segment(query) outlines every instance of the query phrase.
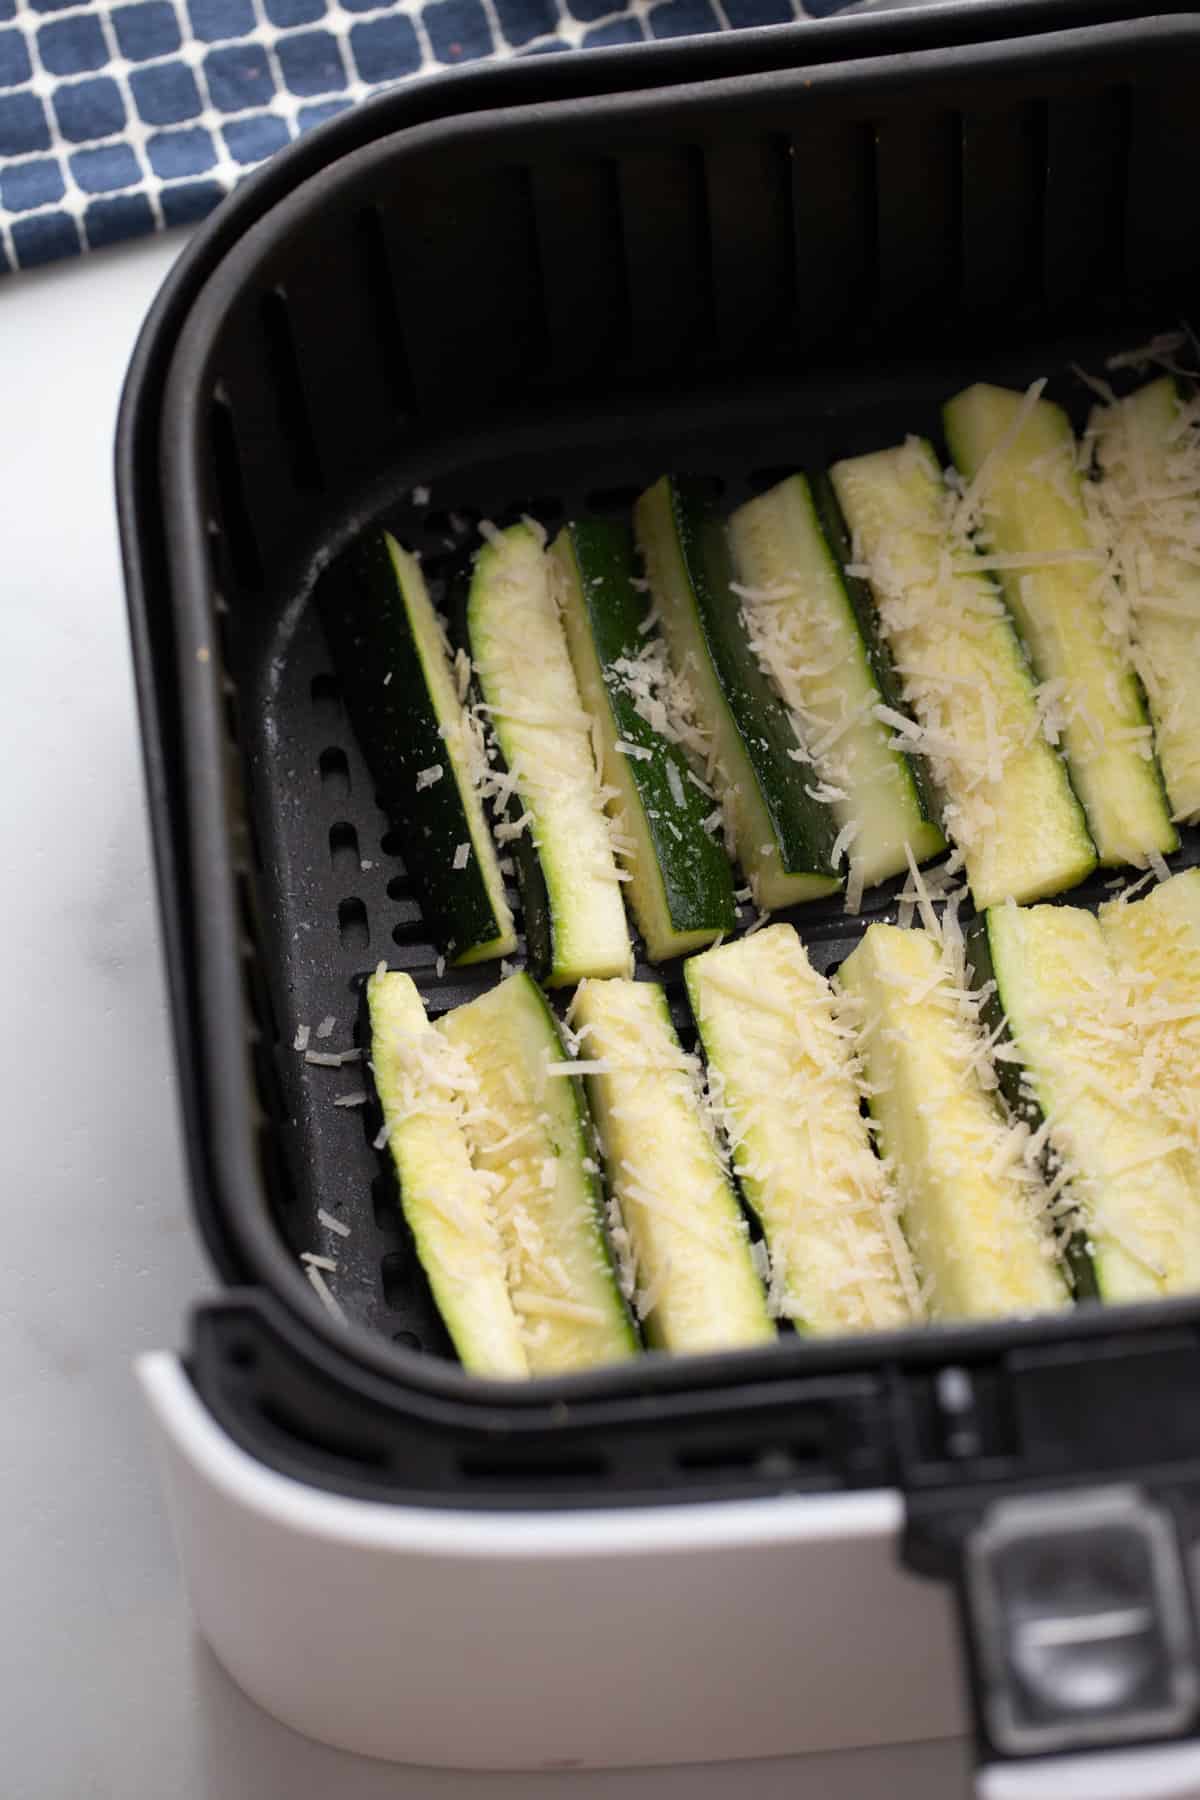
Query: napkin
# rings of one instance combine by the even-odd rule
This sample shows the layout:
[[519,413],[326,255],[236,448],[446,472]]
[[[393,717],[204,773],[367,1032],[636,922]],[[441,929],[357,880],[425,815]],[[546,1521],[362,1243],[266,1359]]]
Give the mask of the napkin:
[[298,135],[383,87],[485,59],[640,41],[795,20],[806,15],[802,0],[505,0],[128,0],[0,0],[0,274],[200,219],[249,171]]

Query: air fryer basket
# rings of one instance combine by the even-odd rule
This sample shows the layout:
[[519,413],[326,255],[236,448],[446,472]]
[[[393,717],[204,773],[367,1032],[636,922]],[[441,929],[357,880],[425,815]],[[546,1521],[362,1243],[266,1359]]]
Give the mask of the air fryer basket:
[[[961,1489],[1134,1470],[1200,1453],[1195,1409],[1171,1401],[1200,1370],[1193,1302],[822,1345],[785,1337],[773,1349],[508,1385],[468,1378],[450,1361],[363,1109],[333,1105],[361,1073],[308,1067],[291,1047],[297,1025],[335,1016],[334,1048],[351,1042],[362,975],[382,958],[411,972],[436,1013],[495,979],[495,971],[435,974],[434,956],[338,695],[310,596],[321,567],[368,522],[384,519],[436,569],[473,520],[623,510],[666,468],[713,476],[729,505],[784,472],[936,429],[939,401],[979,377],[1020,385],[1045,372],[1078,415],[1087,395],[1068,374],[1185,317],[1194,301],[1200,246],[1179,207],[1200,174],[1200,18],[1122,19],[1025,38],[1030,8],[981,5],[959,12],[749,35],[745,43],[519,72],[471,86],[473,110],[442,118],[386,101],[296,160],[296,180],[271,171],[240,200],[236,234],[218,217],[158,313],[126,402],[119,456],[126,553],[196,1208],[229,1290],[196,1314],[189,1370],[216,1418],[266,1462],[338,1490],[461,1505],[560,1506],[902,1483],[936,1510]],[[821,903],[792,914],[818,967],[831,968],[895,894],[870,893],[859,925]],[[319,1207],[351,1226],[335,1246],[349,1331],[323,1312],[300,1271],[299,1252],[330,1247]],[[965,1372],[969,1406],[945,1403],[948,1367]],[[1046,5],[1048,23],[1088,16]]]

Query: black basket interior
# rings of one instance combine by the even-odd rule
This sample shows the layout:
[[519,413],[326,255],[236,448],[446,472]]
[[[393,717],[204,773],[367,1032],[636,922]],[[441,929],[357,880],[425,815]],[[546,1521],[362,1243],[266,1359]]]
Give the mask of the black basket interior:
[[[341,702],[310,595],[320,568],[366,523],[385,520],[438,574],[484,516],[501,524],[528,511],[549,527],[578,511],[625,513],[642,487],[667,469],[713,477],[728,507],[784,474],[937,429],[940,401],[976,378],[1023,385],[1040,374],[1079,419],[1090,398],[1071,371],[1187,318],[1195,300],[1200,248],[1183,204],[1200,175],[1200,21],[1183,16],[1074,29],[961,50],[889,55],[439,121],[365,145],[312,178],[248,231],[198,298],[176,352],[165,400],[162,477],[177,646],[171,716],[187,786],[186,913],[205,1162],[232,1271],[274,1299],[385,1390],[474,1402],[447,1351],[364,1109],[333,1105],[363,1074],[309,1067],[291,1046],[297,1026],[334,1015],[333,1049],[352,1043],[362,975],[381,959],[411,972],[436,1014],[497,978],[489,969],[441,975]],[[529,1406],[550,1404],[558,1387],[578,1404],[799,1374],[833,1382],[923,1349],[892,1339],[843,1349],[800,1344],[659,1375],[655,1367],[530,1386]],[[790,913],[819,968],[834,968],[865,924],[896,904],[893,888],[869,892],[858,924],[834,900]],[[300,1274],[297,1254],[333,1245],[338,1299],[363,1334],[339,1341]],[[994,1326],[970,1339],[1002,1348],[1063,1326]],[[334,1243],[316,1218],[322,1207],[352,1228]],[[679,1480],[678,1459],[650,1484]]]

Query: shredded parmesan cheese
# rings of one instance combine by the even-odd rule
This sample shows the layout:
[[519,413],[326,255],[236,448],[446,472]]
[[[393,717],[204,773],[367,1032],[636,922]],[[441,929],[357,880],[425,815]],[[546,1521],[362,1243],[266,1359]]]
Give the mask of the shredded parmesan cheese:
[[830,860],[832,868],[836,871],[839,865],[859,835],[860,827],[856,821],[850,821],[841,827],[833,843]]
[[334,1317],[343,1322],[346,1320],[343,1309],[325,1280],[320,1268],[310,1261],[305,1268],[306,1275],[326,1310]]

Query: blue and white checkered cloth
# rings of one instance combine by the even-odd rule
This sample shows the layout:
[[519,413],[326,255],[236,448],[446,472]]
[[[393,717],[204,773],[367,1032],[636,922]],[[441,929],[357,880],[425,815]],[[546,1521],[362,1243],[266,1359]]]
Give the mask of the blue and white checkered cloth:
[[[127,0],[0,0],[0,274],[201,218],[253,167],[293,138],[380,87],[477,60],[532,52],[616,44],[793,20],[807,15],[803,0]],[[812,12],[833,10],[834,0],[809,1]]]

